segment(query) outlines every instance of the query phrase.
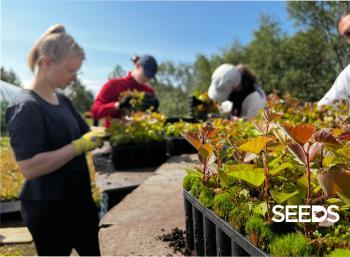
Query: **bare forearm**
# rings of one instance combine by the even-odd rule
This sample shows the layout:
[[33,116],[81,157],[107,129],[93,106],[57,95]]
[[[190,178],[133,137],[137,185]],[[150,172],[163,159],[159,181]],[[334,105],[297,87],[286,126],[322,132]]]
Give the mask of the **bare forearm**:
[[21,171],[26,178],[30,179],[50,173],[62,167],[76,156],[75,150],[73,144],[69,144],[59,149],[48,152],[41,153],[36,155],[32,158],[28,160],[21,161],[18,163]]

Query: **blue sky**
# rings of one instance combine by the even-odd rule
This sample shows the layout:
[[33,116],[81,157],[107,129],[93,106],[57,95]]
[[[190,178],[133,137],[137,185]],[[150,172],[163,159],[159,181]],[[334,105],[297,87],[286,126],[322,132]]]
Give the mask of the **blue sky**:
[[254,30],[258,29],[260,14],[272,15],[280,24],[283,30],[287,32],[293,31],[293,24],[288,18],[285,2],[162,2],[88,1],[37,1],[1,0],[1,64],[7,69],[13,69],[24,84],[28,84],[33,76],[26,65],[26,57],[31,47],[42,33],[52,24],[61,23],[66,27],[67,32],[71,34],[85,50],[87,58],[83,65],[81,78],[85,85],[96,93],[106,80],[108,75],[116,64],[120,64],[127,70],[133,69],[129,58],[135,53],[141,54],[148,53],[154,55],[159,62],[170,60],[177,63],[184,62],[192,62],[198,54],[213,54],[226,47],[236,40],[244,44],[248,43],[252,38]]

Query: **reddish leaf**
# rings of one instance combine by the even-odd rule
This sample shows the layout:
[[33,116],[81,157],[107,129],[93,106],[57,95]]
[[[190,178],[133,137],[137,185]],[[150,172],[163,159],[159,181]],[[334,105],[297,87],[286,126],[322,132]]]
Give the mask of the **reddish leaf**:
[[264,117],[266,121],[271,122],[271,121],[276,119],[282,117],[283,114],[279,113],[275,113],[266,108],[265,107],[263,114]]
[[203,127],[201,130],[201,133],[203,137],[208,138],[210,138],[216,134],[217,130],[214,128],[209,126],[205,126],[207,127]]
[[292,125],[284,123],[280,125],[284,132],[295,141],[300,144],[304,145],[312,136],[316,130],[316,126],[312,124],[308,124]]
[[268,100],[268,104],[271,106],[277,105],[281,103],[280,97],[276,94],[270,94],[270,96],[269,94],[267,98]]
[[314,137],[317,142],[322,142],[328,144],[340,145],[339,144],[339,143],[333,135],[331,130],[327,129],[322,129],[322,130],[315,132]]
[[341,135],[337,137],[337,139],[345,141],[350,141],[350,133],[345,133],[341,134]]
[[270,132],[275,126],[275,124],[274,123],[270,123],[269,126],[268,131],[266,131],[267,129],[267,123],[262,121],[251,121],[251,122],[255,127],[255,128],[263,134],[265,135],[265,134]]
[[202,144],[200,141],[200,140],[197,134],[190,132],[183,134],[183,137],[190,143],[198,150],[199,150]]
[[297,160],[305,165],[306,165],[307,162],[305,153],[304,153],[303,149],[299,144],[291,143],[287,145],[289,150],[297,159]]
[[[322,149],[323,143],[317,142],[310,144],[308,143],[304,145],[304,150],[307,151],[308,151],[309,159],[310,163],[313,160]],[[310,145],[310,147],[308,146]]]

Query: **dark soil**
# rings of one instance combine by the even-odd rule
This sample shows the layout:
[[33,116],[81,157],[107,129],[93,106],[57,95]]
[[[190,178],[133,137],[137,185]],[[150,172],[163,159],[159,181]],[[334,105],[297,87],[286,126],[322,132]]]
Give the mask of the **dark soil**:
[[[173,253],[175,254],[178,252],[186,256],[191,256],[191,251],[186,248],[186,239],[185,237],[186,233],[185,231],[178,228],[174,228],[171,233],[167,234],[164,234],[156,238],[165,242],[169,242],[169,247],[173,248]],[[164,231],[164,229],[161,230]]]

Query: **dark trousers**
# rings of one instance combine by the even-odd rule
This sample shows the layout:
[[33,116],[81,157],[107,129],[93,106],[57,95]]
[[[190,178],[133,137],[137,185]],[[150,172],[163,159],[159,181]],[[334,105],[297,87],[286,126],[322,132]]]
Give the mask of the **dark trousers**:
[[98,237],[98,229],[99,221],[97,209],[92,200],[88,201],[84,200],[60,200],[34,201],[22,200],[22,216],[34,240],[37,252],[39,256],[66,256],[70,255],[73,248],[82,256],[100,256]]

